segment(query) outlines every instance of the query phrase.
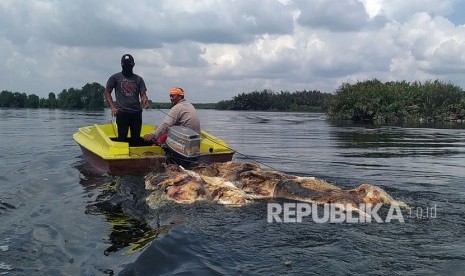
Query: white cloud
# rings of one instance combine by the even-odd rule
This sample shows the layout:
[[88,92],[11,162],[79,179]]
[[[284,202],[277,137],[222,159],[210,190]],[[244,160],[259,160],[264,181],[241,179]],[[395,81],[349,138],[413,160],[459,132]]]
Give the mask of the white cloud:
[[104,85],[109,76],[120,69],[119,60],[123,53],[132,53],[136,60],[135,72],[143,76],[148,86],[150,98],[157,101],[166,101],[165,93],[171,86],[178,85],[192,93],[187,98],[194,102],[214,102],[233,97],[239,93],[265,89],[296,91],[305,89],[332,92],[343,82],[377,78],[383,81],[441,79],[465,87],[465,25],[457,25],[457,11],[464,11],[464,0],[413,0],[409,1],[391,0],[223,0],[137,1],[129,5],[123,0],[105,1],[78,0],[71,3],[49,0],[34,1],[24,0],[1,0],[0,5],[0,62],[0,89],[47,96],[49,92],[59,92],[70,87],[81,88],[84,84],[95,81]]
[[370,18],[373,18],[377,16],[381,13],[382,7],[382,0],[360,0],[360,2],[364,5],[366,12]]

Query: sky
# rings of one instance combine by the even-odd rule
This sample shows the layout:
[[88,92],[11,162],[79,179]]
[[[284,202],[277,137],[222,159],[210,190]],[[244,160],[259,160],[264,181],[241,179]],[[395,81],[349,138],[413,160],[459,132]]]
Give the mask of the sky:
[[98,82],[104,86],[111,75],[121,70],[120,61],[122,54],[130,53],[135,60],[134,72],[144,78],[150,100],[157,102],[168,102],[169,89],[175,86],[182,87],[186,92],[186,99],[194,103],[209,103],[231,99],[238,94],[269,89],[275,92],[313,90],[333,93],[343,84],[366,80],[422,82],[437,79],[457,85],[465,89],[465,0],[175,0],[137,0],[131,1],[107,0],[0,0],[0,90],[33,94],[46,99],[51,91],[58,95],[63,89],[81,88],[88,83]]

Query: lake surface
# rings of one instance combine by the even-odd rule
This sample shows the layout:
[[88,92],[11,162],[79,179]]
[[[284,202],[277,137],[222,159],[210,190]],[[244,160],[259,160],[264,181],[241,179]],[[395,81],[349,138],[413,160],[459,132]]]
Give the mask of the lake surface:
[[[132,190],[143,188],[143,176],[110,176],[98,173],[85,163],[72,135],[78,127],[111,120],[109,110],[98,112],[20,109],[0,109],[0,275],[293,275],[463,275],[465,268],[465,125],[371,126],[330,123],[323,114],[293,113],[239,112],[200,110],[202,128],[227,141],[236,152],[235,162],[258,162],[263,166],[293,174],[319,177],[346,189],[365,183],[379,185],[397,199],[406,202],[414,212],[403,214],[404,222],[394,221],[387,223],[316,223],[309,217],[298,223],[267,223],[267,201],[260,201],[237,209],[205,202],[188,205],[167,204],[145,216],[140,206],[126,206],[129,212],[113,212],[101,205],[112,190],[119,189],[119,194],[131,196]],[[143,113],[144,122],[159,123],[165,115],[158,110],[148,110]]]

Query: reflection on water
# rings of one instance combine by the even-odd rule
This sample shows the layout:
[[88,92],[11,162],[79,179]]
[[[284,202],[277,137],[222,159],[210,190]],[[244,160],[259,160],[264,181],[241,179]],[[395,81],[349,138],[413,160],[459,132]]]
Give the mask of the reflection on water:
[[334,140],[339,142],[336,146],[346,149],[351,149],[351,151],[346,153],[342,153],[342,156],[351,157],[364,157],[381,158],[419,156],[442,156],[440,155],[451,156],[465,153],[465,137],[462,135],[457,135],[457,131],[440,130],[430,129],[417,129],[394,127],[361,128],[359,127],[347,128],[349,127],[342,128],[332,128],[331,134],[334,135]]
[[131,254],[142,250],[160,235],[168,233],[171,229],[179,224],[179,220],[165,225],[161,224],[158,216],[154,221],[146,221],[151,219],[150,212],[144,202],[135,202],[145,197],[145,190],[143,187],[143,180],[140,176],[118,177],[112,177],[106,174],[102,174],[95,170],[87,162],[80,162],[74,166],[81,172],[80,183],[92,199],[86,207],[86,214],[97,215],[103,215],[110,226],[108,237],[109,247],[105,249],[104,254],[108,255],[124,249],[126,254]]

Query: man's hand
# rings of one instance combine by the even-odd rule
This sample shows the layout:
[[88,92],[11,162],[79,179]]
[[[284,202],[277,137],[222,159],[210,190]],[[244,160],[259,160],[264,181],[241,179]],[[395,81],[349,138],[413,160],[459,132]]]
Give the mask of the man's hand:
[[146,141],[148,141],[148,142],[153,140],[154,137],[153,134],[149,133],[151,134],[148,134],[144,135],[143,139]]
[[144,98],[142,101],[143,107],[144,109],[148,109],[149,107],[149,103],[147,99],[148,98]]
[[145,109],[149,108],[149,103],[148,98],[146,93],[148,92],[145,91],[141,91],[140,97],[142,104],[143,108]]
[[112,107],[111,110],[112,117],[113,115],[115,118],[118,112],[118,109],[116,107]]

